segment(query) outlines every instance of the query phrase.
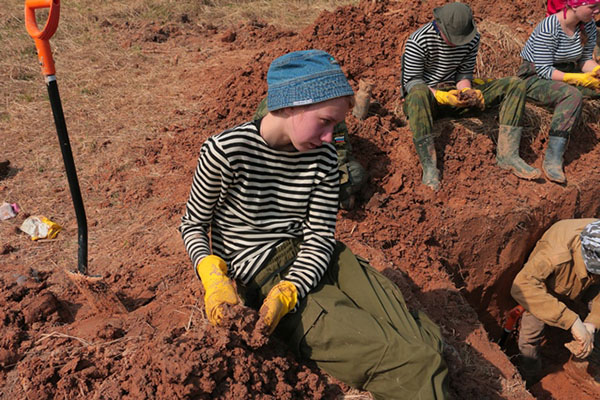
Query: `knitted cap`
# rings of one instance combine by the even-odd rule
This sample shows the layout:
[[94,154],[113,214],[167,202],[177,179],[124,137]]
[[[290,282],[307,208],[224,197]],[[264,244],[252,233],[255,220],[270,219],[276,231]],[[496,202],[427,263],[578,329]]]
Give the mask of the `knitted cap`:
[[595,221],[595,222],[588,224],[583,230],[580,235],[581,240],[582,256],[588,272],[595,274],[600,274],[600,221]]
[[468,5],[458,2],[453,3],[449,3],[443,6],[434,9],[433,14],[437,25],[448,41],[457,46],[463,45],[469,43],[475,36],[478,33],[476,28],[471,9]]
[[292,107],[317,103],[339,97],[353,95],[354,93],[338,63],[331,55],[324,51],[318,50],[307,50],[288,53],[276,59],[271,63],[267,75],[268,90],[267,101],[267,110],[272,111],[287,107]]

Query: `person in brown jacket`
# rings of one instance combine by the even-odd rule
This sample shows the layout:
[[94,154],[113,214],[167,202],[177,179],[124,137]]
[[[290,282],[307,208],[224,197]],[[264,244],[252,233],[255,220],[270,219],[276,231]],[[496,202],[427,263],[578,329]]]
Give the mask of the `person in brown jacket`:
[[[596,219],[570,219],[557,222],[548,229],[537,243],[527,262],[515,278],[511,290],[512,297],[526,310],[522,317],[518,343],[521,354],[521,373],[529,385],[539,379],[541,369],[539,350],[545,325],[570,330],[577,345],[572,351],[576,358],[585,359],[593,349],[594,335],[600,324],[600,295],[597,284],[600,283],[600,221]],[[577,313],[568,308],[565,303],[590,300],[588,304],[589,313],[583,322]]]

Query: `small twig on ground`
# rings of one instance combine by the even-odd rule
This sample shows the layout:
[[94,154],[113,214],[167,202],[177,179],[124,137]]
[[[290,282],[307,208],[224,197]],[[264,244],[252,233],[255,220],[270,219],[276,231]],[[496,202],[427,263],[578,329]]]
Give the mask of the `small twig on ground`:
[[73,336],[54,331],[49,334],[42,334],[42,338],[39,339],[35,342],[38,343],[42,341],[42,340],[47,339],[51,337],[56,337],[73,339],[78,341],[82,343],[83,345],[87,346],[91,346],[92,344],[88,342],[83,339]]
[[185,306],[191,308],[192,311],[191,311],[188,322],[185,327],[186,331],[189,331],[191,328],[192,323],[193,319],[194,313],[196,310],[200,312],[202,315],[202,309],[197,306],[199,301],[198,299],[197,299],[194,305],[187,305]]
[[188,321],[185,327],[185,330],[188,331],[190,330],[192,323],[194,312],[195,311],[193,307],[189,317]]

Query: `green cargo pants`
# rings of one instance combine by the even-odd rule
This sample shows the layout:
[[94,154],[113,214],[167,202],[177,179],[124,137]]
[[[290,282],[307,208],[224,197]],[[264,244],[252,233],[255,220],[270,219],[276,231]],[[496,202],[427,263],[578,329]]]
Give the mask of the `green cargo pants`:
[[[321,369],[351,386],[371,392],[376,399],[445,399],[447,395],[447,367],[442,356],[443,344],[439,327],[423,313],[410,313],[398,287],[370,266],[366,260],[356,256],[342,243],[338,242],[327,271],[318,286],[299,302],[296,312],[289,313],[280,322],[275,333],[286,342],[299,358],[313,360]],[[241,296],[249,307],[258,309],[271,288],[280,281],[293,261],[298,251],[298,241],[288,240],[279,246],[265,267],[244,287],[240,286]]]
[[[453,116],[467,116],[475,111],[467,108],[457,108],[450,106],[438,104],[433,94],[426,84],[417,84],[411,89],[410,93],[406,96],[403,108],[413,135],[413,141],[418,141],[424,137],[431,136],[434,118]],[[484,100],[486,110],[499,105],[499,125],[519,126],[524,110],[526,98],[526,90],[524,82],[516,77],[506,77],[501,79],[491,80],[479,85],[473,85],[474,89],[481,90]],[[449,88],[439,88],[444,91]]]
[[[333,140],[338,156],[338,163],[340,179],[339,203],[341,208],[346,209],[352,209],[354,205],[354,196],[359,192],[366,182],[368,177],[368,173],[352,154],[352,147],[349,141],[347,125],[342,121],[334,127]],[[257,108],[253,118],[255,120],[262,118],[267,114],[267,102],[265,97],[261,102]]]
[[[600,98],[600,91],[578,86],[574,86],[563,82],[545,79],[540,78],[535,71],[535,67],[533,63],[524,60],[519,69],[518,74],[524,81],[526,85],[527,98],[543,106],[550,107],[554,107],[554,111],[550,127],[549,135],[552,136],[568,137],[578,121],[582,111],[584,97],[596,98]],[[555,67],[563,72],[581,72],[575,63],[556,65]]]

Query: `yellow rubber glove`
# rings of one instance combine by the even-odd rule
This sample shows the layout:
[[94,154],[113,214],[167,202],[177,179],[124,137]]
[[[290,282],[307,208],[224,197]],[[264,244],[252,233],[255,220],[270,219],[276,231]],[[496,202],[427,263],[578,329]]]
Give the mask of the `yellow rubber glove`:
[[486,83],[492,82],[494,80],[490,78],[482,79],[484,78],[474,78],[472,81],[473,84],[476,85],[482,85]]
[[565,73],[563,78],[563,82],[577,86],[581,86],[593,89],[600,89],[600,80],[596,76],[596,72],[600,67],[599,65],[592,72],[582,73]]
[[295,285],[288,281],[282,280],[270,290],[259,311],[260,318],[263,320],[268,328],[268,334],[270,335],[275,329],[282,317],[294,308],[297,302],[297,289]]
[[455,107],[465,107],[463,102],[459,101],[458,96],[458,90],[452,90],[448,91],[436,90],[434,95],[437,102],[441,105],[449,105]]
[[220,324],[223,316],[223,304],[229,304],[234,305],[240,303],[237,294],[232,282],[226,275],[227,270],[227,266],[224,260],[214,255],[210,255],[203,258],[197,265],[197,271],[205,289],[205,308],[208,320],[215,326]]

